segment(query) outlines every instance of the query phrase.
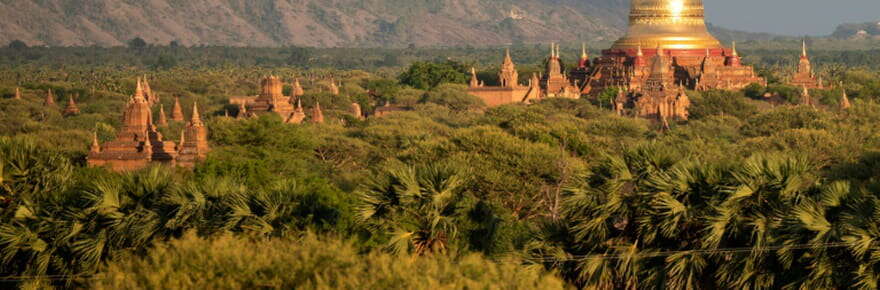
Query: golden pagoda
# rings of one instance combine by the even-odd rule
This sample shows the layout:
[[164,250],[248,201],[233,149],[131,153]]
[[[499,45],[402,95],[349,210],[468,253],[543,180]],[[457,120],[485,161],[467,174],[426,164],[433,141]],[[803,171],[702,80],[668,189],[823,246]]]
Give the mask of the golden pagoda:
[[704,8],[702,0],[633,0],[630,15],[630,24],[627,34],[613,45],[612,49],[636,49],[640,46],[647,47],[656,47],[661,46],[667,49],[689,49],[722,48],[721,43],[708,32],[704,18]]
[[675,72],[669,81],[686,89],[699,90],[738,90],[754,83],[765,84],[765,80],[757,75],[752,67],[741,64],[741,57],[734,47],[729,48],[724,46],[707,31],[702,0],[632,0],[630,23],[627,33],[591,63],[585,60],[577,69],[579,73],[572,75],[572,79],[580,85],[580,92],[587,95],[602,93],[607,89],[625,87],[633,94],[640,94],[642,89],[649,87],[646,83],[655,69],[648,61],[659,54],[666,60],[664,70]]

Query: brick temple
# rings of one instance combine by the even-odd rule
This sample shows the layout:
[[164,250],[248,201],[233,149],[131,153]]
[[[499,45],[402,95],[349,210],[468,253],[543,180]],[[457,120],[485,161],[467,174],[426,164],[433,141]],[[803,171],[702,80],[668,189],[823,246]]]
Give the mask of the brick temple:
[[166,140],[153,123],[152,109],[142,82],[138,80],[135,94],[129,100],[123,113],[122,128],[120,128],[115,139],[100,145],[95,134],[87,159],[90,167],[106,167],[114,171],[131,171],[141,169],[156,164],[173,166],[192,167],[199,161],[204,160],[210,149],[208,144],[207,129],[201,119],[198,110],[197,105],[193,104],[193,114],[181,134],[181,142],[177,143]]

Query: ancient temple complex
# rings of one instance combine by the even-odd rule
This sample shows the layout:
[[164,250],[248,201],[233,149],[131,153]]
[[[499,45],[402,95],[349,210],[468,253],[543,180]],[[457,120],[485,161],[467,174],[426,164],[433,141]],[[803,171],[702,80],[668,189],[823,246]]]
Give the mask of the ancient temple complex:
[[153,123],[152,111],[143,84],[138,80],[136,92],[129,100],[123,113],[123,126],[119,130],[115,139],[100,145],[95,135],[88,156],[88,165],[95,167],[106,167],[115,171],[128,171],[141,169],[153,164],[163,164],[173,166],[191,167],[197,162],[204,159],[209,149],[207,139],[207,130],[201,120],[196,106],[194,105],[192,118],[182,133],[181,142],[177,144],[171,141],[166,141]]
[[490,106],[512,103],[522,103],[548,97],[578,98],[583,95],[599,95],[611,89],[623,92],[615,99],[615,104],[621,113],[660,119],[687,119],[687,109],[690,104],[684,90],[739,90],[751,84],[766,84],[765,80],[757,75],[752,67],[742,65],[741,58],[734,42],[730,48],[723,45],[709,33],[705,23],[702,0],[633,0],[630,15],[630,24],[627,34],[616,42],[600,56],[591,60],[584,47],[576,66],[566,73],[561,66],[559,47],[552,44],[550,55],[545,65],[545,71],[538,81],[534,76],[528,86],[521,85],[509,52],[505,56],[499,76],[501,86],[489,87],[476,78],[476,73],[472,71],[469,93],[481,98]]
[[630,15],[630,25],[626,35],[614,43],[610,49],[604,51],[602,56],[593,61],[589,74],[582,82],[582,92],[586,94],[599,93],[610,87],[625,87],[635,92],[645,88],[648,79],[653,73],[650,59],[658,55],[668,59],[668,68],[673,74],[673,83],[682,84],[686,89],[704,90],[715,89],[730,90],[741,89],[753,83],[764,84],[765,80],[759,77],[752,68],[741,64],[741,59],[734,45],[730,48],[724,47],[719,41],[709,34],[705,24],[702,0],[633,0]]
[[[261,84],[261,92],[258,96],[244,97],[231,97],[229,100],[230,104],[239,105],[238,118],[246,118],[253,117],[260,114],[271,113],[279,115],[285,123],[294,124],[300,124],[310,117],[313,123],[324,123],[323,113],[318,103],[310,111],[312,115],[307,115],[305,110],[302,105],[301,97],[305,94],[304,90],[297,78],[292,85],[291,96],[284,96],[283,91],[283,83],[279,77],[273,76],[269,76],[262,79]],[[339,94],[338,86],[331,82],[330,89],[333,94]]]
[[483,82],[479,80],[474,69],[471,70],[471,78],[468,93],[482,99],[487,106],[497,106],[514,103],[526,103],[543,98],[540,86],[540,82],[537,75],[533,75],[526,87],[519,83],[519,75],[508,49],[504,57],[499,74],[500,86],[486,86]]

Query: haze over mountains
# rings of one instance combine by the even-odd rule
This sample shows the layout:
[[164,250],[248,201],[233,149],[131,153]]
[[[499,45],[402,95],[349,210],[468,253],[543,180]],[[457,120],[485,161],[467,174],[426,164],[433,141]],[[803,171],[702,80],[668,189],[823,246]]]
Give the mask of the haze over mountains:
[[[124,46],[131,38],[140,37],[151,43],[166,44],[175,40],[184,45],[217,45],[271,47],[284,46],[346,47],[476,46],[547,42],[558,40],[600,42],[612,41],[625,32],[629,0],[316,0],[154,0],[132,1],[108,0],[47,0],[43,1],[0,1],[0,44],[19,39],[30,45],[75,46]],[[776,37],[772,35],[736,32],[713,27],[713,32],[722,39],[763,39]]]

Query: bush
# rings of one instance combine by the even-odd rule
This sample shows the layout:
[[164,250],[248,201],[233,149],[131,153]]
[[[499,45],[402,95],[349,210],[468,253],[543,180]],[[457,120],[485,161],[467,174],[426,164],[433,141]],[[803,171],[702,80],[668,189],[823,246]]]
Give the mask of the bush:
[[160,245],[144,257],[124,255],[112,261],[90,287],[96,289],[249,289],[261,288],[284,289],[497,289],[561,289],[565,286],[558,278],[509,262],[494,263],[476,255],[469,255],[458,259],[442,255],[422,257],[397,256],[380,252],[372,252],[362,255],[350,243],[308,235],[298,240],[275,239],[255,241],[226,236],[208,240],[189,235],[181,239]]

